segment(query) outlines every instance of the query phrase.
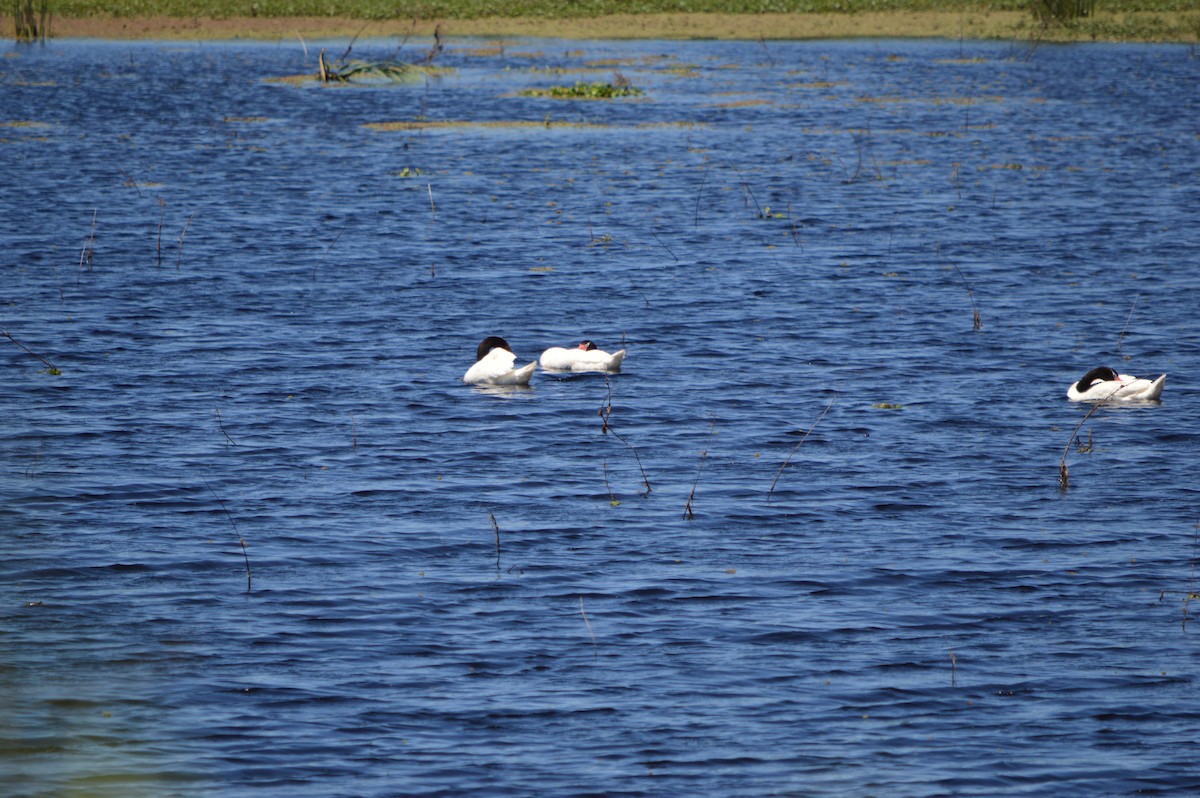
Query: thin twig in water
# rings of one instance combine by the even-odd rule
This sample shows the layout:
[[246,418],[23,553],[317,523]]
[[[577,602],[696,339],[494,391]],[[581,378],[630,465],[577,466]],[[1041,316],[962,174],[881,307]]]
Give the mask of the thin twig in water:
[[605,382],[607,390],[607,394],[604,402],[598,411],[598,415],[602,418],[602,434],[612,434],[614,438],[623,443],[632,453],[638,465],[646,490],[644,495],[648,496],[651,492],[651,486],[648,479],[636,448],[620,435],[611,427],[610,418],[612,411],[612,387],[609,378],[605,375]]
[[677,264],[679,261],[678,257],[675,254],[661,239],[652,229],[651,234],[654,238],[672,257]]
[[215,415],[221,432],[230,445],[237,445],[236,441],[231,438],[224,427],[222,418],[220,413],[219,408],[214,408]]
[[970,286],[962,272],[956,264],[952,263],[953,268],[960,278],[967,292],[973,308],[973,330],[981,330],[981,319],[979,311],[974,299],[973,292]]
[[767,500],[769,501],[779,479],[792,457],[807,439],[818,424],[833,406],[834,402],[833,400],[824,409],[805,433],[801,439],[791,451],[782,463],[770,488],[767,495]]
[[251,571],[246,544],[237,527],[232,515],[228,510],[224,502],[212,487],[206,478],[200,476],[203,481],[215,498],[229,521],[241,546],[245,562],[247,581],[247,593],[251,592],[252,582]]
[[946,649],[949,656],[951,667],[951,686],[956,688],[956,658],[955,654],[948,644]]
[[1119,355],[1122,349],[1122,343],[1138,301],[1140,294],[1137,294],[1134,299],[1131,308],[1124,326],[1119,336],[1116,350]]
[[7,338],[13,343],[27,353],[40,361],[48,367],[56,372],[60,370],[51,361],[33,351],[19,341],[10,333],[5,330],[0,330],[0,334]]
[[692,505],[704,462],[707,457],[712,438],[715,431],[715,420],[710,427],[709,437],[704,450],[702,451],[696,477],[693,484],[690,494],[685,504],[683,516],[684,520],[694,520],[694,515]]
[[431,217],[436,220],[436,210],[433,197],[431,185],[430,183],[427,183],[428,196],[430,201],[431,211]]
[[737,173],[745,194],[745,200],[749,201],[745,204],[752,204],[756,212],[757,218],[764,218],[765,216],[762,206],[758,202],[748,183],[742,175],[735,165],[732,169]]
[[592,627],[584,609],[583,598],[581,594],[580,599],[580,611],[592,641],[594,654],[594,659],[598,657],[598,650],[596,638]]

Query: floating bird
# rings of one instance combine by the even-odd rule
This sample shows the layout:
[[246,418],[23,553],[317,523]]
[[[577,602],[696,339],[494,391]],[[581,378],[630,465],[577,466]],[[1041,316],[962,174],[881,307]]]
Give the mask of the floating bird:
[[542,368],[553,371],[600,371],[615,372],[620,370],[621,363],[626,353],[624,349],[611,354],[596,348],[595,344],[586,340],[574,348],[552,347],[542,353],[540,360]]
[[518,369],[514,367],[516,358],[508,344],[503,338],[491,336],[484,339],[477,348],[476,362],[466,373],[463,378],[464,383],[480,385],[527,385],[537,365],[536,361]]
[[1067,389],[1067,396],[1070,401],[1097,402],[1106,400],[1121,401],[1144,401],[1159,400],[1164,384],[1166,373],[1153,380],[1120,374],[1110,367],[1099,367],[1091,370]]

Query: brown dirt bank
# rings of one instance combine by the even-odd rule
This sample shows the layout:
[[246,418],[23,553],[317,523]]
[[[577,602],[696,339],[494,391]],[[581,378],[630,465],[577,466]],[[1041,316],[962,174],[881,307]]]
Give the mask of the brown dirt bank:
[[[589,18],[488,18],[468,20],[421,20],[403,19],[372,21],[339,17],[254,17],[224,18],[144,16],[53,17],[48,27],[51,38],[160,39],[166,40],[319,38],[413,36],[430,36],[438,27],[443,37],[491,36],[500,37],[623,38],[685,39],[694,38],[747,39],[802,39],[912,37],[989,39],[1189,41],[1200,39],[1200,15],[1177,14],[1126,14],[1071,29],[1040,30],[1028,13],[965,11],[961,12],[902,12],[847,14],[760,14],[756,15],[682,14],[615,15]],[[12,18],[0,16],[0,30],[13,31]]]

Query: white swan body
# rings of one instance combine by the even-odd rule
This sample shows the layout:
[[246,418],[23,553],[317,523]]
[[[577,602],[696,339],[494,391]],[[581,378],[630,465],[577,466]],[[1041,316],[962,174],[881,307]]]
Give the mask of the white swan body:
[[477,360],[464,375],[463,382],[468,384],[483,385],[527,385],[537,365],[536,361],[515,369],[515,356],[504,339],[492,336],[484,339],[477,349]]
[[623,349],[611,354],[596,348],[591,341],[583,341],[576,348],[552,347],[542,353],[540,360],[542,368],[553,371],[601,371],[614,372],[618,371],[627,351]]
[[1088,372],[1078,381],[1068,387],[1067,396],[1069,400],[1080,402],[1121,401],[1151,401],[1158,400],[1163,390],[1166,373],[1153,380],[1120,374],[1110,367],[1099,367]]

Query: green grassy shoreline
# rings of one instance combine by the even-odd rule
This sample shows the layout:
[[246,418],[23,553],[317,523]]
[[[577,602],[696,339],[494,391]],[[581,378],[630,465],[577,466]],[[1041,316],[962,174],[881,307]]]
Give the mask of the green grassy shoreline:
[[[1200,41],[1200,0],[1097,0],[1094,15],[1059,24],[1043,24],[1030,10],[1030,0],[858,0],[484,0],[160,0],[45,0],[49,12],[48,33],[52,37],[207,39],[211,38],[274,38],[293,35],[430,35],[438,27],[443,34],[461,36],[552,36],[563,37],[780,39],[909,36],[969,38],[1029,38],[1044,41],[1150,41],[1194,43]],[[9,8],[31,4],[36,11],[43,0],[18,0]],[[13,18],[0,16],[8,32],[14,31]]]

